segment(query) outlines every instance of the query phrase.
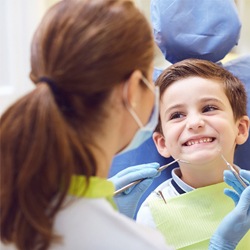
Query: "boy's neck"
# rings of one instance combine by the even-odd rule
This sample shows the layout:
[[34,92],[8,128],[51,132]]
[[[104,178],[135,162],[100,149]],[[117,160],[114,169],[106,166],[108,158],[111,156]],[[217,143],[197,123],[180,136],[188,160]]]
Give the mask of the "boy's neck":
[[226,166],[215,166],[207,168],[203,167],[205,166],[200,166],[200,169],[198,166],[192,167],[193,166],[185,167],[181,167],[180,165],[181,175],[180,177],[182,181],[183,181],[194,188],[198,188],[207,186],[218,183],[223,182],[223,171],[227,169]]

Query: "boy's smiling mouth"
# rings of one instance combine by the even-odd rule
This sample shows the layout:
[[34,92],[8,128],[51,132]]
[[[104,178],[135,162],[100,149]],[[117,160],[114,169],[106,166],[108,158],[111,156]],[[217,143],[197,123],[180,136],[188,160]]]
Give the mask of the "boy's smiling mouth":
[[197,144],[209,143],[214,141],[216,139],[212,137],[203,137],[201,138],[193,139],[189,140],[182,145],[187,146],[191,146]]

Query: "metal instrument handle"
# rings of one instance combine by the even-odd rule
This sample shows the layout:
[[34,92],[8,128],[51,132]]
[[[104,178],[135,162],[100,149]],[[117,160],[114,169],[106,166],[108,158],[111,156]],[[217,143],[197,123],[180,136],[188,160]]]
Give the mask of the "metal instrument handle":
[[[147,178],[141,178],[143,179],[139,179],[130,183],[119,189],[114,192],[114,196],[115,195],[119,194],[123,192],[129,188],[137,184],[146,179]],[[164,170],[169,166],[180,160],[178,159],[175,160],[167,164],[162,166],[157,169],[158,172],[162,172]]]

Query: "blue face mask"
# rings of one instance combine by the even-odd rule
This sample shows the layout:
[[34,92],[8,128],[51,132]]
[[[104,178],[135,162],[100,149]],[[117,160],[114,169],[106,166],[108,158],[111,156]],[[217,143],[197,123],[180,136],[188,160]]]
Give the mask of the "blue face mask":
[[155,100],[154,107],[148,122],[144,127],[143,124],[137,115],[128,103],[126,103],[126,106],[128,110],[135,120],[139,127],[139,129],[134,136],[131,142],[121,151],[116,155],[120,155],[137,148],[138,147],[151,137],[154,131],[154,130],[158,123],[159,113],[159,88],[157,85],[154,89],[145,77],[142,77],[142,80],[149,88],[154,94],[155,96]]

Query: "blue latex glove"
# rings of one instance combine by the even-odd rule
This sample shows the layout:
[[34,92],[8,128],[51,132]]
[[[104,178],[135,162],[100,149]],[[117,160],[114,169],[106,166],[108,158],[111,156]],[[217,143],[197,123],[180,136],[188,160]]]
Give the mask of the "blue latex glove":
[[147,178],[136,185],[132,187],[120,194],[114,196],[114,200],[120,212],[131,218],[134,218],[137,206],[139,201],[143,194],[152,183],[154,178],[161,174],[156,170],[160,167],[159,163],[149,163],[147,164],[143,164],[129,167],[121,171],[109,179],[111,181],[114,183],[116,190],[117,190],[132,182],[143,178]]
[[[233,197],[229,195],[235,202],[237,204],[235,208],[223,219],[210,241],[209,250],[231,250],[235,249],[240,240],[243,238],[250,228],[250,185],[244,190],[239,188],[240,183],[236,185],[237,181],[232,181],[230,174],[226,174],[225,178],[228,184],[235,188],[238,193],[238,195],[235,193]],[[244,180],[250,181],[250,172],[245,170],[241,170],[240,175],[246,179]],[[235,195],[239,197],[235,201]]]
[[[234,200],[236,206],[239,200],[239,194],[240,196],[244,189],[244,188],[239,182],[232,172],[229,170],[225,170],[224,173],[224,180],[228,185],[232,186],[235,190],[236,191],[229,189],[225,189],[224,192],[225,194]],[[239,173],[240,173],[240,175],[247,184],[249,185],[250,181],[250,171],[244,170],[241,169]]]

